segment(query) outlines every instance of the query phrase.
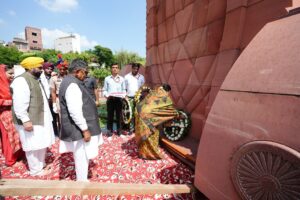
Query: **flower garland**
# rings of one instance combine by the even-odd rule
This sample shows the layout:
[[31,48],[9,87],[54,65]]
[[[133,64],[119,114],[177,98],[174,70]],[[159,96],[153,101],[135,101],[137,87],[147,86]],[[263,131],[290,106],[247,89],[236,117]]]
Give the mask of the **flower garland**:
[[145,91],[146,91],[150,92],[151,90],[151,88],[147,86],[142,86],[136,93],[134,97],[134,101],[136,104],[140,102],[144,97],[142,97],[142,93]]
[[[124,124],[129,124],[131,121],[133,117],[133,114],[131,105],[128,99],[124,98],[122,101],[122,117]],[[144,91],[150,91],[150,88],[146,86],[142,86],[136,93],[135,98],[134,96],[134,101],[136,104],[141,101],[142,93]]]
[[127,98],[123,98],[122,103],[122,117],[123,121],[125,124],[129,124],[131,122],[132,118],[133,115],[131,106],[129,100]]
[[178,111],[181,116],[184,116],[184,118],[178,119],[173,119],[171,125],[167,127],[164,127],[164,133],[167,138],[172,141],[177,141],[183,139],[184,136],[187,135],[190,129],[191,125],[191,120],[189,115],[183,111],[180,110]]

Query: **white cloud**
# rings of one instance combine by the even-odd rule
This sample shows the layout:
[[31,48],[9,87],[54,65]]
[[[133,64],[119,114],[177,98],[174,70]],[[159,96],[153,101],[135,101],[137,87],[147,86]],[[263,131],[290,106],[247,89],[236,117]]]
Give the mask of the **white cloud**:
[[10,16],[16,16],[16,12],[13,10],[9,10],[8,13]]
[[97,42],[92,40],[93,41],[87,40],[89,39],[85,36],[80,36],[80,39],[81,49],[85,50],[90,49],[91,49],[95,46],[99,44]]
[[40,5],[48,10],[52,11],[53,12],[71,12],[71,10],[75,9],[78,5],[78,0],[36,0]]
[[70,35],[69,33],[63,31],[58,29],[50,30],[46,28],[43,28],[41,29],[42,33],[42,40],[44,48],[49,48],[53,49],[54,47],[54,43],[55,39],[56,39],[60,37],[64,37]]

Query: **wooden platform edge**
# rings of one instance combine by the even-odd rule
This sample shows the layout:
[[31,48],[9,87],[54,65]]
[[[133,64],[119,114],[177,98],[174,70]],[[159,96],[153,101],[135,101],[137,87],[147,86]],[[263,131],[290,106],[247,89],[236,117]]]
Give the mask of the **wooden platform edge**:
[[108,183],[88,182],[57,180],[44,180],[22,179],[0,179],[0,196],[42,196],[65,195],[125,195],[158,194],[164,194],[187,193],[191,193],[194,189],[192,185],[184,184],[143,184],[121,183]]
[[176,147],[176,145],[172,143],[172,142],[165,138],[161,138],[161,141],[165,147],[170,149],[175,152],[179,155],[185,159],[186,159],[195,164],[196,163],[196,159],[195,155],[185,153],[183,149],[185,148],[180,148]]

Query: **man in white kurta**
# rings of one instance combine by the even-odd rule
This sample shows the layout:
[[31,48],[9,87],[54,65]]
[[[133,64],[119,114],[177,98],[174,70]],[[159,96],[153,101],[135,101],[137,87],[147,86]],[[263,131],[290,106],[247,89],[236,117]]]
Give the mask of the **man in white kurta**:
[[141,86],[145,84],[145,79],[143,75],[139,73],[140,65],[139,63],[131,63],[132,71],[126,75],[125,76],[126,93],[126,97],[129,101],[131,105],[132,111],[132,118],[130,124],[124,125],[128,127],[129,129],[129,135],[133,133],[131,132],[134,132],[135,124],[134,109],[135,111],[134,97],[136,93],[139,89]]
[[61,108],[62,122],[62,128],[60,136],[60,144],[59,151],[60,153],[73,152],[75,163],[75,168],[77,181],[88,181],[88,171],[89,159],[95,158],[98,154],[98,146],[103,143],[102,133],[99,124],[96,105],[94,99],[90,96],[83,83],[85,77],[86,67],[86,62],[76,59],[71,62],[69,69],[70,74],[66,76],[61,84],[59,94]]
[[132,71],[126,75],[125,76],[126,94],[126,96],[133,99],[136,93],[139,89],[145,82],[145,79],[143,75],[139,73],[140,65],[139,63],[131,63]]
[[[25,152],[29,168],[30,175],[34,176],[39,175],[43,175],[43,169],[45,166],[45,159],[47,147],[49,147],[54,144],[55,140],[52,124],[52,116],[48,105],[48,101],[46,96],[42,89],[42,85],[39,83],[40,90],[42,95],[43,105],[41,112],[43,111],[43,125],[34,125],[30,116],[28,112],[30,105],[30,97],[34,91],[31,91],[28,83],[24,77],[20,76],[15,78],[11,86],[13,93],[13,103],[14,113],[18,120],[20,120],[24,125],[17,124],[15,125],[20,135],[20,139],[22,147]],[[31,59],[29,58],[20,64],[27,69],[27,73],[31,75],[38,75],[34,76],[37,80],[41,64],[39,67],[39,62],[43,62],[42,58],[38,59]]]

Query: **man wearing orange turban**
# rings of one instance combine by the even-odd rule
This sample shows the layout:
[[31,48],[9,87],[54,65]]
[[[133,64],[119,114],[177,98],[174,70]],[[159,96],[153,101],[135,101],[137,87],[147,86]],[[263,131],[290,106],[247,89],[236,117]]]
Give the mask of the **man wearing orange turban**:
[[54,112],[59,114],[60,115],[59,101],[58,96],[60,85],[63,79],[67,74],[68,66],[68,62],[66,61],[63,62],[57,65],[57,70],[58,68],[59,72],[58,76],[53,76],[50,80],[51,96],[53,104],[53,108]]
[[38,57],[28,57],[21,62],[21,65],[26,71],[12,81],[11,87],[13,94],[13,112],[15,125],[20,135],[21,143],[27,159],[30,172],[30,175],[34,176],[39,175],[44,175],[45,159],[47,146],[48,147],[55,143],[55,138],[52,123],[52,116],[49,108],[48,101],[46,96],[45,89],[41,83],[40,78],[42,71],[43,59]]

